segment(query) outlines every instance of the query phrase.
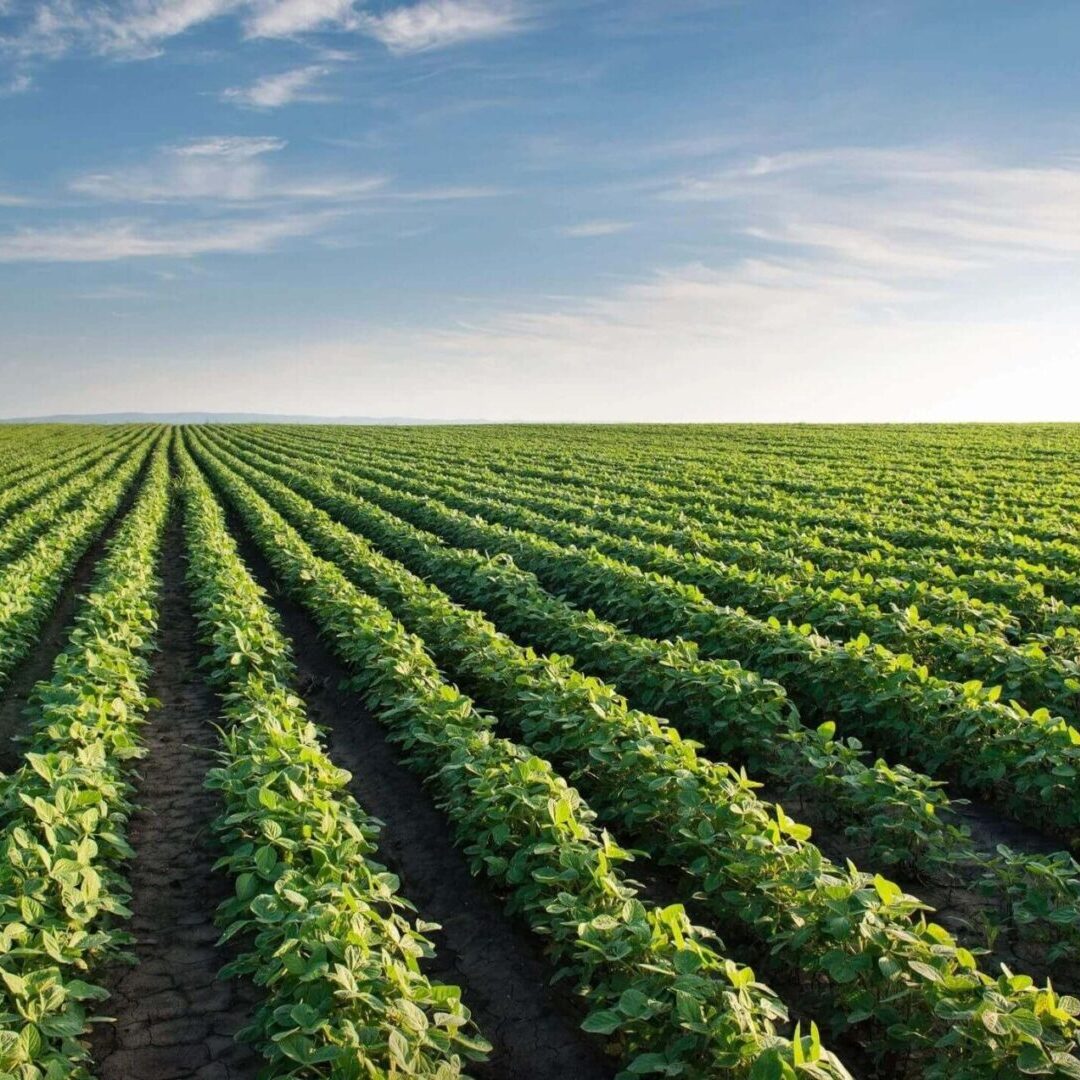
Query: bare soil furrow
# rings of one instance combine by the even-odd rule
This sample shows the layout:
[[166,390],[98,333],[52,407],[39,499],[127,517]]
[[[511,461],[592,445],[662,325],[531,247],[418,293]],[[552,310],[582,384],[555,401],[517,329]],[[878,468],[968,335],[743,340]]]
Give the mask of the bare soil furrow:
[[227,951],[214,946],[218,933],[213,921],[215,909],[231,890],[226,875],[211,870],[216,854],[210,825],[220,808],[216,796],[202,787],[217,737],[213,726],[219,705],[197,668],[198,648],[195,624],[184,580],[183,548],[178,518],[174,513],[164,547],[158,655],[150,690],[162,703],[142,733],[149,753],[139,764],[136,800],[139,808],[131,820],[129,839],[137,855],[129,868],[134,916],[129,927],[137,939],[135,967],[113,967],[104,980],[113,997],[101,1009],[116,1018],[115,1024],[97,1027],[92,1051],[100,1080],[247,1080],[257,1074],[260,1059],[251,1048],[234,1040],[235,1033],[246,1023],[260,992],[243,980],[220,981],[216,973],[229,958]]
[[402,880],[401,893],[417,906],[421,917],[440,923],[442,929],[431,934],[438,956],[426,967],[431,977],[461,986],[465,1001],[494,1050],[487,1064],[470,1066],[469,1074],[488,1080],[595,1080],[615,1074],[615,1065],[604,1058],[599,1041],[579,1030],[582,1014],[566,991],[549,985],[552,971],[532,933],[505,915],[500,900],[471,875],[466,861],[454,844],[449,824],[419,779],[400,762],[397,749],[386,741],[384,729],[355,695],[340,687],[349,674],[322,642],[312,621],[298,605],[277,593],[271,569],[248,540],[234,518],[229,523],[247,565],[270,594],[292,644],[300,678],[298,689],[307,704],[311,718],[324,728],[331,758],[354,775],[350,789],[359,802],[386,824],[379,840],[380,859]]

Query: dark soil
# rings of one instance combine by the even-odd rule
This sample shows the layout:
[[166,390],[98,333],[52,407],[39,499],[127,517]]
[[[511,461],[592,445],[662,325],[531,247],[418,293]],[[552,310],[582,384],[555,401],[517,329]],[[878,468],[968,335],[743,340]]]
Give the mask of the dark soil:
[[71,579],[39,634],[31,651],[15,669],[7,687],[0,695],[0,771],[11,772],[20,766],[22,755],[17,739],[27,728],[27,705],[34,686],[40,681],[51,677],[55,659],[67,643],[78,602],[89,586],[104,550],[132,505],[143,480],[149,460],[148,456],[135,480],[124,496],[108,525],[79,560]]
[[1050,836],[1034,827],[1005,817],[997,808],[979,800],[970,800],[969,805],[959,808],[958,813],[970,830],[974,841],[983,851],[994,851],[998,844],[1004,844],[1018,851],[1039,854],[1047,854],[1069,849],[1068,841],[1061,837]]
[[202,786],[217,737],[212,725],[219,712],[218,702],[197,669],[198,647],[195,624],[184,579],[183,545],[178,516],[174,511],[164,546],[158,651],[149,693],[163,702],[142,731],[148,755],[139,763],[135,811],[128,835],[136,856],[129,868],[137,965],[109,969],[104,981],[112,996],[102,1010],[117,1019],[114,1025],[97,1025],[91,1042],[97,1075],[103,1080],[246,1080],[256,1075],[260,1060],[252,1048],[234,1041],[235,1032],[246,1023],[259,996],[255,986],[242,980],[220,981],[215,975],[232,954],[215,946],[218,933],[212,920],[217,904],[232,892],[227,876],[211,869],[216,855],[210,825],[220,808],[217,796]]
[[548,985],[553,972],[533,934],[506,915],[499,900],[471,875],[466,860],[455,847],[449,823],[418,778],[399,762],[397,749],[387,742],[385,731],[356,695],[339,688],[349,674],[320,640],[316,627],[301,607],[273,591],[273,572],[233,518],[229,521],[248,566],[272,596],[292,644],[299,675],[299,690],[314,721],[323,727],[331,758],[354,775],[350,790],[365,809],[386,823],[379,841],[379,857],[402,881],[401,893],[416,905],[421,917],[438,922],[443,928],[430,934],[438,954],[425,968],[431,978],[460,986],[475,1020],[494,1048],[487,1064],[470,1066],[469,1074],[488,1080],[595,1080],[613,1075],[617,1068],[603,1057],[602,1042],[578,1030],[583,1014],[567,994]]

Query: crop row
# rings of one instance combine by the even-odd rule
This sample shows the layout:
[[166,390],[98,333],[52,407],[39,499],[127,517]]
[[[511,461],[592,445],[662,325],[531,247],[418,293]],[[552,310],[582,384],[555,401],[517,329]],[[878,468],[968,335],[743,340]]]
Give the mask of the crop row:
[[[288,468],[238,450],[239,461],[259,467],[369,539],[384,552],[449,593],[458,602],[484,610],[518,641],[574,656],[585,672],[609,679],[639,707],[661,713],[729,761],[733,754],[753,775],[765,771],[780,789],[795,795],[808,791],[817,795],[816,807],[845,825],[848,838],[864,846],[875,863],[917,870],[954,883],[982,871],[981,889],[1002,909],[989,930],[1032,937],[1049,947],[1049,960],[1080,956],[1080,868],[1067,853],[1050,856],[1020,854],[1007,849],[981,854],[950,810],[949,800],[929,777],[879,761],[867,766],[857,748],[834,740],[831,724],[815,731],[802,726],[782,687],[734,664],[700,659],[693,644],[660,642],[630,635],[544,591],[534,577],[507,560],[448,546],[441,537],[413,526],[372,503],[342,493],[324,470]],[[427,504],[412,515],[436,528],[449,525],[449,536],[471,537],[472,520],[462,514],[445,514]]]
[[[625,494],[602,485],[603,502],[597,500],[599,478],[590,475],[591,488],[581,487],[582,469],[574,472],[580,484],[567,483],[567,471],[555,471],[535,466],[509,472],[505,466],[435,463],[447,483],[457,486],[490,486],[500,484],[537,496],[529,505],[543,513],[555,509],[553,501],[536,494],[557,487],[560,512],[570,510],[573,521],[604,527],[608,520],[633,522],[639,536],[683,550],[703,554],[721,562],[738,564],[745,571],[758,571],[816,589],[850,595],[886,611],[893,606],[907,608],[916,605],[925,616],[960,627],[967,625],[1004,634],[1012,631],[1015,622],[1007,608],[974,600],[955,588],[946,589],[915,580],[892,577],[875,577],[860,571],[818,570],[814,565],[785,551],[780,530],[758,530],[751,541],[711,532],[682,513],[675,514],[647,498]],[[363,456],[365,464],[383,469],[387,478],[395,472],[414,470],[419,463],[415,454],[382,452]],[[341,457],[329,443],[323,453]],[[270,440],[267,445],[281,447],[281,440]],[[745,518],[738,521],[745,528]]]
[[396,1075],[447,1079],[461,1075],[462,1057],[481,1058],[487,1046],[474,1030],[457,988],[430,982],[419,965],[433,950],[398,891],[397,879],[376,861],[378,826],[346,792],[349,775],[332,764],[292,687],[296,680],[287,645],[258,588],[241,561],[219,507],[185,451],[179,451],[189,565],[188,578],[203,639],[209,650],[209,679],[223,698],[221,765],[210,772],[207,783],[224,799],[216,830],[226,853],[218,862],[234,878],[235,894],[219,911],[224,940],[235,939],[245,950],[222,974],[248,975],[267,992],[243,1037],[255,1042],[277,1076],[300,1069],[303,1076],[368,1077]]
[[67,647],[57,658],[51,681],[39,684],[33,695],[33,719],[23,766],[0,782],[0,1074],[28,1080],[89,1077],[85,1048],[79,1040],[91,1021],[85,1005],[107,995],[86,977],[105,956],[115,956],[130,940],[121,927],[128,893],[120,867],[132,854],[124,836],[131,805],[130,765],[141,754],[137,731],[152,703],[146,691],[156,618],[156,560],[168,511],[168,470],[165,444],[160,441],[136,504],[111,543],[88,596],[82,601]]
[[6,517],[0,529],[0,566],[27,548],[31,542],[48,529],[59,515],[78,506],[85,496],[107,477],[109,473],[138,451],[139,446],[149,442],[150,436],[142,432],[109,446],[96,447],[94,451],[76,463],[68,476],[66,470],[61,474],[50,474],[21,511]]
[[659,909],[641,900],[618,866],[629,857],[610,836],[592,827],[593,813],[542,758],[493,733],[494,719],[477,712],[469,699],[444,681],[418,638],[409,635],[378,601],[357,591],[337,567],[316,557],[293,529],[258,496],[195,444],[196,457],[220,486],[288,590],[307,607],[353,673],[366,702],[408,752],[410,764],[431,781],[474,867],[511,896],[511,907],[544,939],[554,963],[589,1005],[586,1029],[607,1035],[628,1066],[627,1077],[649,1072],[705,1078],[721,1070],[759,1080],[787,1076],[827,1077],[848,1075],[821,1047],[815,1031],[789,1041],[775,1032],[786,1017],[781,1002],[746,969],[716,953],[712,936],[690,924],[680,904]]
[[[1045,472],[1025,487],[1013,459],[998,480],[1010,484],[1006,492],[991,489],[981,507],[973,507],[970,486],[962,486],[951,495],[939,491],[940,460],[933,463],[934,473],[922,469],[915,483],[900,481],[885,498],[880,478],[858,491],[823,492],[812,475],[801,475],[797,484],[784,484],[791,471],[789,462],[775,461],[765,468],[750,460],[712,460],[697,467],[665,456],[645,461],[629,476],[644,487],[668,482],[674,468],[679,473],[682,498],[711,507],[726,505],[735,491],[746,515],[765,521],[797,522],[804,529],[834,533],[851,544],[853,550],[887,549],[901,552],[927,547],[946,550],[969,547],[1009,560],[1033,561],[1075,570],[1078,553],[1075,533],[1062,525],[1061,512],[1070,502],[1069,496],[1044,502],[1034,518],[1020,513],[1024,492],[1043,494]],[[837,463],[831,463],[827,471],[835,484]],[[625,458],[610,464],[625,466]]]
[[[76,565],[97,537],[103,532],[138,475],[150,451],[150,445],[145,443],[106,478],[74,509],[61,514],[24,554],[0,568],[0,691],[6,685],[15,666],[28,654]],[[153,444],[161,445],[159,435]]]
[[[889,881],[833,867],[807,839],[809,830],[755,797],[745,775],[698,756],[674,729],[632,709],[610,688],[577,672],[568,658],[545,658],[515,645],[478,614],[459,607],[269,477],[256,485],[320,551],[342,565],[351,579],[383,601],[426,642],[437,660],[518,729],[530,747],[562,764],[595,804],[602,819],[623,828],[657,860],[685,868],[695,900],[724,925],[738,927],[772,946],[774,963],[825,981],[840,1023],[872,1025],[872,1048],[910,1062],[920,1075],[932,1075],[931,1059],[950,1047],[955,1075],[987,1075],[982,1070],[1041,1053],[1047,1066],[1056,1047],[1039,1049],[987,1040],[986,1014],[1019,1016],[1022,1029],[1034,1004],[1030,979],[1004,975],[997,981],[978,971],[973,957],[940,928],[917,917],[918,903]],[[219,460],[203,458],[218,482],[240,500],[259,496]]]
[[1065,515],[1080,511],[1080,503],[1068,481],[1068,471],[1053,466],[1066,463],[1076,441],[1054,456],[1032,453],[1033,440],[1012,440],[991,450],[965,431],[947,447],[941,443],[919,449],[890,438],[880,427],[862,439],[845,439],[837,428],[789,441],[783,428],[758,429],[741,433],[735,428],[645,428],[638,424],[630,429],[543,427],[491,430],[433,429],[395,433],[334,429],[303,429],[303,434],[330,435],[338,445],[400,451],[414,449],[448,462],[502,461],[515,470],[537,464],[585,473],[623,468],[623,476],[641,489],[677,473],[696,485],[707,482],[719,495],[744,482],[820,507],[859,505],[887,516],[907,512],[911,521],[939,520],[943,509],[954,519],[1024,532],[1030,528],[1047,531],[1047,535],[1076,538]]
[[[645,495],[668,505],[669,512],[704,513],[706,521],[715,518],[726,521],[753,519],[794,532],[815,534],[852,554],[880,550],[904,556],[917,553],[923,547],[940,550],[943,560],[959,571],[965,566],[973,570],[1031,571],[1038,575],[1040,566],[1049,572],[1048,580],[1063,583],[1076,576],[1078,549],[1072,538],[1047,541],[1017,535],[1007,528],[998,533],[983,519],[976,519],[976,527],[965,531],[944,523],[939,505],[928,527],[914,531],[910,525],[914,512],[910,490],[903,506],[893,509],[876,505],[865,497],[847,501],[834,510],[816,508],[806,495],[788,496],[772,482],[776,476],[755,476],[755,469],[743,461],[727,466],[713,462],[705,472],[678,467],[678,485],[671,484],[673,462],[667,453],[635,472],[624,457],[606,464],[616,483],[631,495]],[[579,476],[597,474],[596,462],[576,460],[573,467]],[[767,498],[751,494],[767,488]],[[996,522],[1000,510],[988,519]]]
[[4,489],[0,494],[0,513],[11,510],[11,491],[44,472],[54,471],[63,468],[66,463],[85,454],[94,447],[109,440],[110,436],[104,436],[96,430],[88,434],[85,430],[72,428],[66,435],[48,434],[43,431],[35,438],[24,434],[17,436],[8,452],[0,460],[0,476]]
[[[652,507],[661,522],[679,521],[692,537],[705,536],[709,541],[763,546],[772,569],[798,576],[804,562],[821,585],[821,574],[882,577],[902,583],[913,581],[944,594],[958,592],[1012,609],[1029,629],[1051,636],[1058,627],[1080,626],[1080,612],[1046,596],[1043,588],[1068,596],[1075,590],[1075,574],[1048,571],[1029,580],[1034,568],[980,564],[964,567],[945,561],[946,553],[898,548],[879,538],[869,543],[864,536],[853,545],[853,535],[839,528],[827,536],[805,527],[797,527],[781,516],[764,519],[750,516],[742,491],[751,485],[745,476],[731,483],[725,492],[694,500],[687,495],[681,472],[656,483],[629,482],[623,464],[587,468],[577,461],[573,468],[556,472],[530,463],[520,470],[521,477],[567,492],[580,488],[584,499],[608,501],[619,495],[644,514]],[[928,591],[920,600],[935,619],[948,619],[947,611],[926,606],[941,599]],[[399,457],[414,465],[424,459],[412,446]],[[386,450],[380,445],[374,454],[364,453],[365,460],[384,458]],[[503,453],[492,464],[501,473],[507,472]],[[283,437],[310,443],[309,437],[289,433]],[[438,453],[429,462],[445,468]],[[338,445],[335,454],[347,453],[346,446]],[[777,558],[788,564],[777,567]]]
[[[964,788],[991,799],[1010,812],[1066,834],[1080,825],[1080,805],[1074,781],[1080,756],[1080,732],[1042,710],[1032,713],[997,700],[998,692],[975,683],[955,684],[936,679],[908,657],[895,655],[861,637],[842,646],[811,634],[807,629],[763,620],[712,603],[697,588],[590,550],[562,546],[536,533],[477,521],[484,531],[484,542],[471,541],[487,553],[509,553],[519,565],[533,572],[546,587],[644,635],[659,638],[677,635],[697,642],[704,657],[736,660],[783,684],[807,721],[843,720],[848,733],[863,737],[934,774],[940,769]],[[415,495],[366,481],[350,468],[341,477],[356,493],[370,496],[395,512],[405,514],[420,501],[439,508],[437,485],[412,484]],[[449,497],[445,504],[475,511],[475,501]],[[487,514],[502,513],[488,500]]]
[[[559,543],[592,548],[619,559],[696,586],[718,604],[743,607],[756,616],[812,625],[815,632],[843,640],[865,634],[875,643],[910,654],[918,664],[930,664],[934,674],[952,680],[978,679],[989,685],[1000,686],[1006,700],[1015,699],[1031,710],[1044,706],[1071,719],[1077,715],[1080,701],[1080,667],[1075,660],[1049,654],[1035,643],[1019,649],[997,632],[930,623],[914,607],[900,612],[885,609],[835,585],[815,585],[717,560],[711,544],[695,544],[688,552],[672,546],[673,531],[638,517],[626,517],[554,496],[536,496],[531,489],[494,481],[478,488],[475,478],[453,484],[441,473],[437,487],[441,498],[467,501],[472,513],[482,513],[499,523],[540,532]],[[429,486],[433,472],[413,467],[381,476],[383,483],[411,485],[426,476]]]
[[124,433],[117,437],[107,439],[99,437],[80,444],[59,454],[51,454],[37,447],[29,454],[25,473],[5,478],[0,496],[0,518],[6,521],[13,514],[21,510],[42,493],[78,474],[103,455],[145,433],[138,431]]
[[[1002,689],[1005,699],[1015,699],[1031,710],[1044,706],[1071,719],[1077,715],[1080,701],[1080,668],[1075,659],[1050,654],[1034,641],[1019,648],[998,632],[968,624],[961,628],[923,618],[915,605],[898,612],[864,601],[861,592],[848,592],[834,583],[813,584],[718,560],[712,543],[694,543],[688,551],[672,543],[671,531],[634,517],[628,518],[568,503],[561,498],[537,498],[529,491],[498,484],[484,493],[497,504],[491,516],[502,523],[541,532],[560,543],[591,547],[620,559],[694,585],[719,604],[743,607],[759,617],[812,625],[815,632],[842,640],[865,634],[876,644],[911,655],[917,663],[930,665],[935,675],[953,681],[979,680]],[[445,493],[468,498],[470,489],[440,485]],[[473,500],[476,486],[470,485]]]

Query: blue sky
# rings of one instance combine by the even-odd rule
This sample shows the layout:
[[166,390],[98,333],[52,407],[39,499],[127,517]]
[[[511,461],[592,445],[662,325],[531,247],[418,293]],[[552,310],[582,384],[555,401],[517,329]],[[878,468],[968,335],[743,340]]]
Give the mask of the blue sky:
[[841,420],[1080,419],[1080,65],[1080,6],[1072,0],[1011,2],[604,0],[98,0],[0,0],[0,415],[140,409],[576,420]]

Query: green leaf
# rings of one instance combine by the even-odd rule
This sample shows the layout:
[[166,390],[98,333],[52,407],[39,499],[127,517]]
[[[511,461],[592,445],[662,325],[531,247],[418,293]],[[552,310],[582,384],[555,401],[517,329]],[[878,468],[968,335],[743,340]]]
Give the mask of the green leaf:
[[285,914],[281,911],[276,897],[268,894],[261,894],[253,899],[250,906],[252,912],[259,921],[272,923],[281,921]]
[[274,848],[269,845],[264,845],[257,850],[255,857],[256,866],[261,876],[267,879],[271,877],[278,861],[277,854]]
[[37,1060],[41,1054],[44,1045],[44,1041],[38,1028],[33,1024],[27,1024],[19,1033],[19,1044],[25,1058],[29,1063]]
[[631,988],[622,993],[617,1006],[619,1011],[629,1017],[637,1019],[643,1018],[651,1014],[647,996],[637,989]]
[[641,1054],[634,1058],[627,1067],[627,1071],[636,1075],[642,1075],[668,1072],[669,1061],[665,1055],[653,1052]]
[[874,886],[877,893],[883,904],[887,906],[892,905],[903,897],[903,890],[893,882],[885,878],[878,873],[874,878]]
[[624,1022],[623,1017],[611,1010],[598,1010],[591,1013],[586,1017],[581,1026],[586,1032],[597,1034],[610,1034],[619,1028]]
[[749,1080],[789,1080],[796,1075],[793,1069],[782,1060],[778,1051],[774,1049],[770,1049],[759,1056],[750,1072]]
[[64,984],[64,990],[68,997],[78,1001],[91,1000],[103,1000],[109,998],[109,992],[103,987],[91,984],[78,979],[71,979]]

